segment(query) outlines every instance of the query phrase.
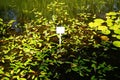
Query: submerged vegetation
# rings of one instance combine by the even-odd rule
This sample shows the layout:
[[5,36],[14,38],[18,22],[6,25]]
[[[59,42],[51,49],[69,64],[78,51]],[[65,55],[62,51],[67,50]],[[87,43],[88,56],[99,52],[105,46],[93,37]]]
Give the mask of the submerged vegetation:
[[[118,0],[100,0],[102,1],[94,0],[70,0],[72,1],[66,0],[23,0],[25,1],[17,0],[10,0],[9,2],[6,0],[0,0],[0,80],[114,80],[120,80],[120,71],[119,73],[120,67],[120,63],[119,59],[120,55],[120,11],[119,7],[120,1]],[[65,26],[65,32],[62,36],[62,45],[59,44],[59,36],[56,32],[56,26]]]

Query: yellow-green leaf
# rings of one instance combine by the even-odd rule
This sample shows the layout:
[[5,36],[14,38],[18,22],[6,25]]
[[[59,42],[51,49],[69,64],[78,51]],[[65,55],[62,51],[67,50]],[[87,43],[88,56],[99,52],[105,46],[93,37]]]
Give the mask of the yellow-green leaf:
[[113,15],[115,15],[118,13],[114,12],[110,12],[105,14],[108,16]]
[[111,31],[112,30],[118,30],[119,28],[119,26],[115,24],[116,25],[110,26]]
[[114,46],[119,47],[120,47],[120,41],[114,41],[113,44]]
[[88,25],[91,27],[89,28],[95,28],[97,26],[92,22],[91,21]]
[[116,38],[119,39],[120,39],[120,35],[117,35]]
[[28,80],[25,78],[21,78],[18,80]]
[[98,26],[98,30],[106,30],[109,29],[105,26]]
[[107,35],[111,33],[111,31],[109,30],[102,30],[102,33]]
[[113,33],[120,34],[120,29],[118,29],[113,31],[115,32]]
[[99,24],[104,23],[104,20],[102,19],[96,19],[93,21]]

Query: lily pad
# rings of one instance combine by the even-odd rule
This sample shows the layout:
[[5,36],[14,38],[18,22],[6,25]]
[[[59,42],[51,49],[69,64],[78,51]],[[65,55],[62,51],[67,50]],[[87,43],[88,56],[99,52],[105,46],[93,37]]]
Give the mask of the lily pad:
[[120,41],[114,41],[113,44],[114,46],[119,47],[120,47]]
[[111,33],[111,31],[109,30],[102,30],[102,33],[107,35]]
[[90,28],[95,28],[97,26],[92,22],[89,23]]
[[116,38],[119,39],[120,39],[120,35],[117,35]]
[[108,16],[114,15],[118,15],[117,14],[116,12],[110,12],[105,14]]
[[115,32],[113,33],[120,34],[120,29],[118,29],[113,31]]
[[111,31],[112,30],[118,30],[119,29],[118,25],[114,24],[116,25],[110,26]]
[[105,26],[98,26],[98,30],[106,30],[109,29]]
[[95,22],[100,24],[106,22],[102,19],[96,19],[94,20]]

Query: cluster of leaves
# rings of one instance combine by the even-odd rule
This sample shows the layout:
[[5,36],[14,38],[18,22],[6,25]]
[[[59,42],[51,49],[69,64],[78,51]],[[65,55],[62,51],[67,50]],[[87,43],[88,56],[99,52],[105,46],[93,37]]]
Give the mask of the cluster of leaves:
[[[48,20],[49,19],[44,18],[40,12],[35,12],[35,17],[31,22],[24,24],[25,31],[20,35],[12,35],[7,38],[2,38],[2,42],[0,48],[0,79],[3,80],[53,80],[51,79],[60,80],[68,80],[66,79],[74,80],[78,78],[78,80],[81,79],[89,79],[94,80],[101,79],[105,79],[106,73],[108,71],[109,71],[113,70],[113,67],[109,64],[107,64],[104,60],[100,60],[98,59],[105,58],[106,58],[107,54],[105,54],[110,46],[107,44],[100,45],[98,46],[94,38],[94,35],[96,35],[96,31],[90,29],[85,22],[87,17],[80,16],[78,17],[82,19],[72,18],[70,18],[67,13],[65,9],[62,14],[61,9],[62,10],[59,6],[65,4],[63,3],[56,3],[55,1],[54,5],[56,9],[56,13],[57,13],[61,12],[60,15],[52,15],[52,19]],[[62,39],[62,45],[58,45],[59,36],[56,32],[56,26],[61,26],[61,25],[65,27],[65,34],[63,34]]]
[[[89,25],[91,28],[101,34],[106,35],[108,36],[104,37],[104,39],[105,37],[107,41],[108,40],[112,41],[114,46],[119,47],[120,47],[120,40],[119,42],[120,38],[120,19],[119,15],[120,17],[120,12],[110,12],[106,14],[106,19],[105,20],[103,19],[95,19],[94,22],[90,22]],[[115,38],[117,39],[112,39]]]
[[4,35],[8,35],[8,31],[11,27],[13,22],[15,22],[15,20],[10,20],[10,21],[5,23],[1,17],[0,19],[0,36],[1,34],[0,38],[1,37]]

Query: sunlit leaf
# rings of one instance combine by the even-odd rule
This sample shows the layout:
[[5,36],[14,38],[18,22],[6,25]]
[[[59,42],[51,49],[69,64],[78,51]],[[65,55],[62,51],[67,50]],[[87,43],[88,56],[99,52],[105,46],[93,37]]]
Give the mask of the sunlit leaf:
[[0,74],[4,74],[4,72],[1,68],[0,70]]
[[111,33],[111,31],[109,30],[102,30],[102,33],[107,35]]
[[106,30],[109,29],[105,26],[98,26],[98,30]]
[[0,18],[0,22],[4,21],[2,20],[4,19]]
[[110,26],[111,31],[112,30],[118,30],[119,28],[119,26],[115,24],[116,25]]
[[28,48],[24,48],[25,53],[26,52],[30,52],[30,49]]
[[113,20],[111,19],[107,19],[106,21],[107,25],[111,27],[112,25],[113,27]]
[[11,24],[16,21],[14,20],[10,20],[8,24]]
[[40,75],[45,75],[47,73],[43,71],[39,72],[42,74]]
[[114,46],[119,47],[120,47],[120,41],[114,41],[113,44]]
[[120,29],[118,29],[113,31],[115,32],[113,33],[120,34]]
[[9,80],[9,78],[8,77],[4,77],[3,80]]
[[120,35],[117,35],[116,38],[119,39],[120,39]]
[[89,23],[90,28],[95,28],[97,26],[92,22]]
[[102,19],[95,19],[94,22],[100,24],[104,23],[105,21]]
[[118,13],[114,12],[110,12],[105,14],[108,16],[113,15],[115,15]]
[[25,78],[21,78],[18,80],[28,80]]

